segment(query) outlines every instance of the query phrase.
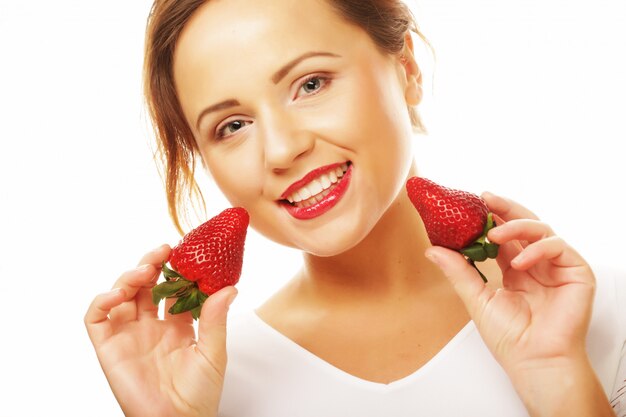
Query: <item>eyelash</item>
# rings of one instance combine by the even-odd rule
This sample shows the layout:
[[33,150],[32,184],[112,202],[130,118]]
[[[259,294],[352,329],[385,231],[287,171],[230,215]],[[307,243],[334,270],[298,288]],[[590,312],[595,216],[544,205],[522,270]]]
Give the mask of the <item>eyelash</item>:
[[219,126],[216,130],[215,138],[219,140],[231,135],[225,135],[224,132],[228,127],[230,125],[235,122],[241,122],[245,125],[242,128],[251,122],[240,119],[236,119],[227,122]]
[[[307,76],[299,85],[296,95],[300,92],[307,83],[313,80],[319,79],[321,83],[321,86],[313,92],[305,95],[308,96],[312,96],[317,94],[321,91],[328,87],[331,81],[331,77],[318,74],[312,74],[314,75]],[[228,136],[224,132],[228,127],[231,124],[235,122],[243,122],[244,126],[242,128],[251,122],[240,119],[236,119],[227,122],[218,126],[216,130],[215,139],[220,140]]]
[[320,88],[311,93],[307,94],[309,96],[315,95],[326,88],[327,88],[331,81],[331,78],[328,76],[318,74],[314,74],[306,77],[299,85],[298,92],[300,92],[305,85],[309,82],[313,80],[318,79],[323,83]]

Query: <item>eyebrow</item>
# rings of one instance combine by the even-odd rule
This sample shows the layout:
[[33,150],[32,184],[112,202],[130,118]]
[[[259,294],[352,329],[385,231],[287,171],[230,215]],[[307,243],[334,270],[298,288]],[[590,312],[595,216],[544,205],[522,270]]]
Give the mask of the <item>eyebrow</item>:
[[[283,65],[279,70],[275,72],[271,78],[271,80],[274,84],[278,84],[294,67],[304,60],[314,57],[323,56],[339,58],[341,56],[333,53],[313,51],[305,53]],[[212,112],[221,110],[240,105],[239,101],[233,99],[229,99],[210,106],[201,111],[197,119],[196,125],[196,129],[199,130],[200,123],[203,117]]]
[[212,112],[218,111],[232,107],[239,106],[240,102],[234,99],[229,99],[210,106],[204,109],[199,115],[197,119],[196,126],[196,130],[200,131],[199,130],[200,123],[203,117]]
[[282,80],[295,66],[304,60],[314,57],[321,56],[335,57],[337,58],[341,56],[333,53],[327,52],[308,52],[290,61],[282,67],[273,75],[271,79],[274,84],[276,84]]

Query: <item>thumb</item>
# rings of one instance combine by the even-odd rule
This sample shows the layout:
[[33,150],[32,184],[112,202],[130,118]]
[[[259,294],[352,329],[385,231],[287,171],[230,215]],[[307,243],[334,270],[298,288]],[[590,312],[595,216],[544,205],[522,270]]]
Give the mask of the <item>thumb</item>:
[[458,252],[439,246],[434,246],[427,249],[425,253],[426,258],[437,265],[451,283],[459,296],[465,305],[468,312],[473,319],[477,318],[479,314],[485,306],[486,302],[492,297],[494,291],[485,285],[477,270],[470,264],[463,255]]
[[230,306],[237,294],[237,290],[233,286],[229,286],[221,289],[208,297],[202,308],[198,326],[198,339],[197,348],[217,369],[224,370],[226,365],[226,330],[227,314]]

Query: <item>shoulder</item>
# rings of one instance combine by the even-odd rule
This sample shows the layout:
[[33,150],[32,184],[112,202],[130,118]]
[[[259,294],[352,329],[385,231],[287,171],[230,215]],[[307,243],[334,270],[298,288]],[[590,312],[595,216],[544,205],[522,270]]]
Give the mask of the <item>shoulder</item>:
[[259,330],[256,320],[255,312],[252,310],[236,311],[235,313],[229,315],[227,322],[227,340],[235,342],[230,345],[238,345],[242,342],[246,343],[246,339],[257,338]]
[[283,338],[279,333],[260,319],[254,310],[248,310],[234,314],[228,317],[227,330],[227,339],[228,369],[233,374],[238,374],[242,369],[247,373],[253,371],[258,374],[262,374],[268,368],[275,366],[278,352],[289,348],[289,344],[283,342]]
[[615,372],[618,366],[623,346],[626,341],[626,269],[606,264],[593,264],[592,268],[596,279],[596,290],[592,316],[587,337],[587,350],[593,366],[607,392],[608,392],[613,383]]
[[[252,310],[246,312],[234,314],[228,318],[227,331],[227,355],[228,359],[224,381],[222,397],[220,403],[220,416],[260,416],[294,415],[289,408],[298,407],[299,402],[293,398],[303,399],[310,395],[311,390],[303,388],[307,385],[318,379],[311,377],[311,371],[307,364],[306,356],[295,344],[288,340],[267,324]],[[285,402],[286,397],[294,399],[294,402]]]
[[626,269],[606,264],[594,264],[592,267],[596,280],[596,290],[593,309],[592,322],[592,331],[594,325],[613,335],[623,343],[626,339]]
[[606,264],[596,264],[591,266],[596,279],[596,291],[594,303],[594,315],[611,322],[615,325],[614,330],[624,336],[622,339],[626,339],[626,269]]

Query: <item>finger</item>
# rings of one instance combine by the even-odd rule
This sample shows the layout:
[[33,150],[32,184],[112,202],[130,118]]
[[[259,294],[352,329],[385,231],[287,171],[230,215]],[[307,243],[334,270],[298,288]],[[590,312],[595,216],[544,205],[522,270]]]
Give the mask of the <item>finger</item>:
[[112,326],[108,316],[112,308],[116,307],[126,299],[126,295],[123,289],[116,288],[106,293],[100,294],[94,298],[87,311],[84,318],[84,322],[89,336],[95,347],[108,338],[112,333]]
[[537,220],[525,219],[515,219],[502,224],[490,230],[487,236],[490,241],[500,245],[497,261],[504,274],[511,268],[511,261],[514,259],[532,242],[554,235],[553,231],[547,224]]
[[[157,277],[149,277],[150,282],[143,281],[135,282],[128,282],[128,274],[123,274],[113,286],[118,287],[125,288],[125,290],[132,293],[132,297],[135,297],[141,288],[145,287],[150,288],[154,287],[153,278],[158,279],[158,274],[160,270],[162,262],[166,261],[169,256],[171,249],[168,245],[162,245],[143,255],[139,263],[139,267],[146,267],[150,264],[156,271]],[[127,302],[115,309],[111,314],[112,319],[117,323],[130,320],[135,320],[146,316],[155,318],[158,314],[158,307],[155,309],[148,301],[152,299],[148,297],[147,291],[141,291],[138,295],[136,302]]]
[[226,325],[228,309],[237,294],[237,290],[233,286],[228,286],[211,295],[205,302],[202,309],[198,327],[198,341],[196,348],[204,357],[217,371],[223,375],[226,364]]
[[[499,226],[504,224],[507,223],[506,221],[499,216],[497,214],[493,213],[493,219],[496,226]],[[516,247],[520,246],[523,248],[527,246],[528,244],[528,242],[524,240],[520,241],[518,241],[518,244],[514,246]]]
[[136,303],[137,319],[150,318],[158,319],[158,306],[153,303],[152,290],[159,278],[160,270],[155,268],[153,276],[151,277],[148,285],[139,289],[136,296]]
[[[151,289],[154,285],[155,276],[158,272],[154,266],[150,264],[146,264],[129,271],[124,272],[116,282],[113,288],[120,288],[124,290],[127,296],[127,301],[122,304],[111,311],[109,315],[114,324],[118,324],[137,319],[138,315],[138,308],[136,296],[139,291],[143,288]],[[140,307],[144,309],[147,308],[145,297]]]
[[536,281],[528,277],[528,274],[522,271],[512,270],[503,276],[502,284],[503,288],[507,290],[528,293],[535,293],[537,288],[540,284]]
[[[148,288],[143,288],[139,289],[137,296],[137,318],[141,319],[145,317],[152,318],[158,318],[158,305],[153,304],[152,295],[152,287]],[[152,280],[153,287],[160,275],[162,263],[168,260],[171,248],[168,244],[164,244],[145,254],[140,260],[138,265],[142,265],[149,264],[154,265],[157,271]]]
[[571,247],[561,238],[557,236],[552,236],[536,242],[530,245],[515,258],[511,261],[511,265],[518,270],[527,270],[534,266],[543,260],[549,260],[554,266],[561,267],[581,267],[587,265],[585,261],[580,254]]
[[503,244],[512,240],[525,241],[530,243],[552,236],[555,234],[551,227],[545,223],[537,220],[527,219],[516,219],[507,222],[494,228],[489,231],[487,236],[490,241],[499,244]]
[[164,244],[145,254],[141,259],[138,264],[138,266],[146,264],[151,264],[156,266],[160,266],[163,262],[167,261],[171,250],[170,245]]
[[495,293],[495,291],[486,286],[475,268],[470,265],[467,261],[460,253],[442,247],[434,246],[426,250],[426,257],[436,264],[442,271],[450,281],[459,296],[464,303],[469,314],[475,321],[479,321],[481,314],[489,300]]
[[516,257],[523,251],[524,247],[521,242],[514,240],[500,244],[496,260],[504,276],[506,275],[511,266],[510,262]]
[[528,209],[520,204],[510,199],[487,192],[483,192],[481,196],[487,205],[490,211],[502,218],[505,221],[524,218],[538,220],[538,216]]

